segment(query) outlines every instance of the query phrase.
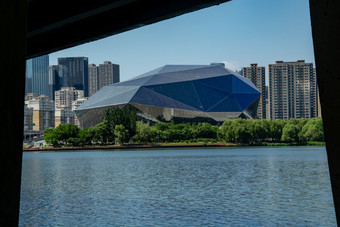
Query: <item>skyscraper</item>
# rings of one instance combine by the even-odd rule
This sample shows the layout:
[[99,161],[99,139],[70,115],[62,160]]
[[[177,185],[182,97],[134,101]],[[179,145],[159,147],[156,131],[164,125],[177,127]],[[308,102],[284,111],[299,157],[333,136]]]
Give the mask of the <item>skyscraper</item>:
[[317,116],[316,79],[315,73],[313,73],[313,63],[307,63],[303,60],[299,60],[296,62],[290,62],[276,61],[276,64],[269,64],[269,92],[270,118],[274,120],[279,119],[287,120],[291,118],[312,118]]
[[63,78],[62,87],[74,87],[78,90],[83,90],[86,97],[89,95],[88,82],[88,58],[86,57],[68,57],[64,58],[58,58],[58,65],[60,65],[64,67],[65,71]]
[[99,64],[99,85],[98,89],[100,89],[105,86],[115,83],[119,82],[120,80],[119,69],[119,65],[115,64],[113,64],[109,61],[105,61],[104,64]]
[[250,67],[243,67],[242,72],[243,76],[247,78],[252,81],[255,86],[256,86],[261,93],[261,94],[258,106],[256,117],[260,119],[266,119],[266,95],[265,76],[265,67],[260,67],[256,65],[258,64],[251,64]]
[[51,100],[55,100],[55,91],[60,90],[62,86],[64,74],[65,74],[65,67],[61,65],[52,65],[48,67],[49,71],[49,96]]
[[98,71],[98,67],[94,64],[89,64],[88,68],[89,70],[89,97],[91,96],[98,91],[98,86],[99,88],[98,82],[99,78]]
[[49,79],[48,72],[49,60],[49,56],[47,55],[43,55],[26,61],[26,76],[25,93],[26,96],[29,93],[34,93],[37,95],[41,95],[43,94],[48,96],[49,94]]

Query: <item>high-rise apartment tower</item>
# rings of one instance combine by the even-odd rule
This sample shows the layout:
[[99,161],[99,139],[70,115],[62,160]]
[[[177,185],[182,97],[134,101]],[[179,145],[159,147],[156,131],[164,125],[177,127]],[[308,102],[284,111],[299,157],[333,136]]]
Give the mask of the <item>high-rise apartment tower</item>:
[[105,61],[104,64],[99,64],[99,85],[98,89],[100,89],[105,86],[115,83],[119,82],[120,81],[119,66],[120,65],[114,64],[113,64],[109,61]]
[[88,68],[89,72],[89,97],[91,96],[98,91],[98,84],[99,78],[98,67],[94,64],[89,64]]
[[104,64],[99,64],[99,67],[94,64],[89,64],[88,69],[89,67],[89,96],[91,96],[95,93],[100,89],[105,86],[116,83],[120,81],[120,78],[119,65],[115,64],[113,64],[109,61],[105,61]]
[[291,118],[312,118],[317,116],[316,76],[313,72],[313,63],[307,63],[303,60],[299,60],[296,62],[290,62],[276,61],[276,64],[269,64],[269,94],[270,118],[274,120],[279,119],[287,120]]
[[262,119],[266,119],[266,94],[265,75],[265,67],[260,67],[256,64],[251,64],[250,67],[243,67],[242,72],[243,76],[247,78],[252,81],[255,86],[256,86],[261,93],[258,106],[256,118]]

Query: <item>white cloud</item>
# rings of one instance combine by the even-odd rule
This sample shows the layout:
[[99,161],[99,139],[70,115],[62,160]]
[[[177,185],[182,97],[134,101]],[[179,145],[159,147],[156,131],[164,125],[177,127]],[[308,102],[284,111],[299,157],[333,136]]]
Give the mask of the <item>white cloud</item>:
[[238,62],[234,61],[222,61],[222,63],[224,63],[226,68],[227,68],[233,71],[240,71],[241,69],[241,68]]

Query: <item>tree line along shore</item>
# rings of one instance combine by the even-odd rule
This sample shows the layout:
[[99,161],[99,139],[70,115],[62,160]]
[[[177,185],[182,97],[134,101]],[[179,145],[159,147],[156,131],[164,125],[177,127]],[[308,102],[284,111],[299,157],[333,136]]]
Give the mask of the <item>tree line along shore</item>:
[[54,129],[50,128],[44,131],[44,140],[51,146],[56,148],[61,147],[76,147],[103,146],[118,145],[122,146],[141,145],[148,145],[195,144],[221,144],[225,143],[243,145],[324,145],[324,136],[322,118],[281,120],[237,119],[228,120],[219,125],[214,125],[205,122],[195,123],[187,123],[161,122],[151,125],[139,121],[135,111],[127,109],[110,109],[105,112],[102,122],[93,127],[81,129],[76,125],[70,124],[60,125]]

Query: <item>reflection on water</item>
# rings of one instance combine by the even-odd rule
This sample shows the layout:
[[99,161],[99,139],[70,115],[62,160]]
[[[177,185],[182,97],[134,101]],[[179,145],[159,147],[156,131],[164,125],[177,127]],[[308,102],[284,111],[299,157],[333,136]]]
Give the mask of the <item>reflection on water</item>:
[[241,226],[272,226],[276,225],[303,226],[336,226],[325,148],[321,147],[295,147],[281,148],[255,147],[257,148],[206,149],[110,151],[35,153],[24,153],[23,164],[20,225],[77,225],[114,225],[143,226],[148,225],[169,226],[218,225]]

